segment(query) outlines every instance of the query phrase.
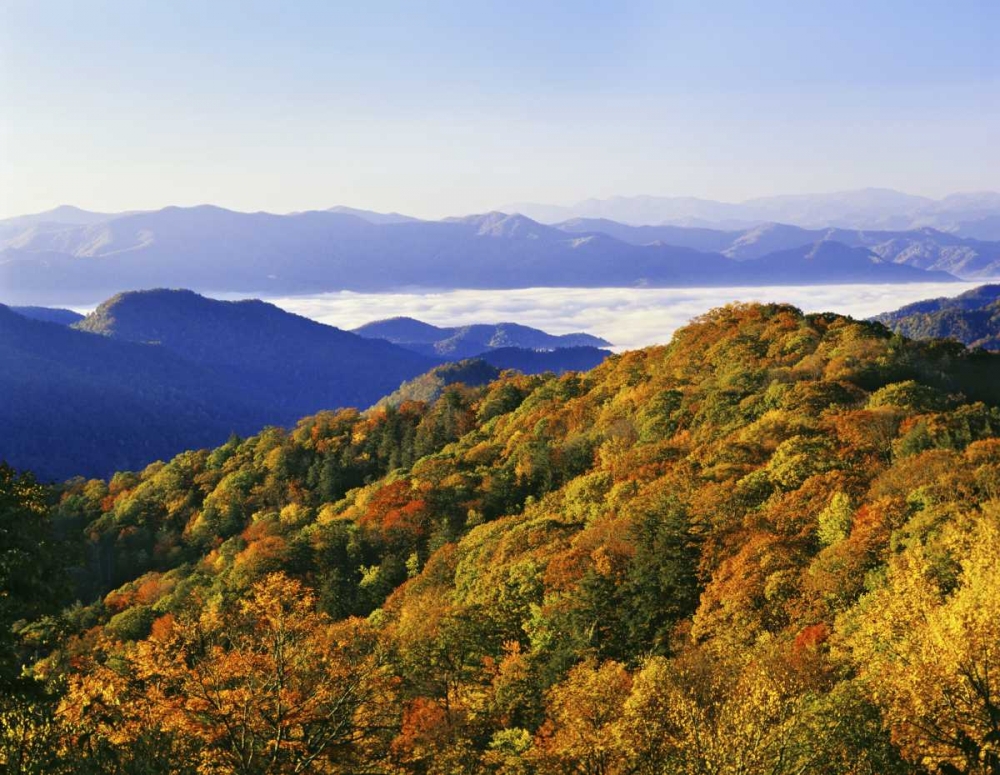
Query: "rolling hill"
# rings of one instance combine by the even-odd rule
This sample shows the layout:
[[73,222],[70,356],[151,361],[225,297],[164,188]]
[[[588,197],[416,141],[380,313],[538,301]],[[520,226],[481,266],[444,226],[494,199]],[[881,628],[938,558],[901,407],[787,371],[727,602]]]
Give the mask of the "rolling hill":
[[85,316],[72,310],[56,308],[28,306],[26,307],[10,307],[9,309],[25,317],[37,320],[56,323],[69,326],[82,320]]
[[874,319],[886,325],[896,332],[913,339],[926,339],[943,338],[957,340],[970,347],[979,347],[990,350],[1000,350],[1000,285],[986,285],[969,291],[956,297],[932,299],[911,304],[894,311],[878,315]]
[[573,371],[587,371],[598,366],[613,353],[609,350],[588,346],[571,346],[548,350],[537,350],[518,347],[501,347],[490,349],[479,354],[477,358],[501,370],[516,370],[529,375],[547,373],[562,374]]
[[[0,352],[4,365],[0,379],[0,460],[34,470],[45,479],[84,475],[106,475],[113,470],[136,469],[189,447],[220,444],[232,433],[249,434],[267,425],[289,425],[305,414],[345,407],[364,409],[447,360],[458,360],[463,356],[422,354],[379,338],[368,338],[309,320],[260,301],[218,301],[184,290],[156,290],[118,294],[72,325],[33,319],[6,307],[0,308]],[[603,361],[611,352],[590,346],[563,346],[545,351],[509,346],[509,342],[570,344],[601,340],[583,335],[562,339],[537,330],[508,324],[504,327],[472,326],[492,331],[478,368],[492,377],[501,369],[517,369],[530,373],[590,369]],[[34,310],[35,317],[60,311]]]
[[402,384],[399,388],[376,403],[373,408],[397,407],[408,401],[431,403],[437,400],[448,385],[460,384],[472,387],[479,387],[495,380],[501,375],[501,370],[478,358],[472,358],[438,366],[419,376]]
[[158,458],[167,458],[188,447],[221,444],[231,433],[252,434],[271,420],[265,407],[254,403],[217,369],[192,362],[164,349],[100,337],[53,323],[29,319],[0,306],[0,393],[0,458],[13,465],[30,469],[44,479],[65,478],[73,475],[106,476],[112,471],[139,468]]
[[434,326],[405,316],[370,322],[352,331],[364,337],[384,339],[409,349],[438,357],[457,358],[473,357],[498,348],[517,348],[535,350],[550,350],[569,347],[608,347],[612,344],[599,337],[584,333],[574,333],[562,335],[552,335],[538,329],[513,323],[479,324],[456,327],[444,327]]
[[106,474],[112,470],[138,468],[189,447],[222,443],[231,433],[248,434],[270,424],[287,425],[306,413],[348,406],[364,408],[439,362],[387,342],[367,339],[290,314],[259,301],[221,302],[184,291],[131,292],[112,298],[73,327],[29,319],[3,306],[0,318],[0,345],[4,366],[0,379],[4,400],[0,405],[0,459],[32,469],[45,478]]
[[234,382],[253,392],[274,411],[275,422],[287,423],[313,410],[343,406],[366,407],[404,382],[439,362],[383,341],[369,339],[286,312],[273,305],[255,300],[229,302],[210,299],[182,289],[123,293],[107,301],[74,327],[79,330],[123,341],[155,345],[198,364],[225,371]]

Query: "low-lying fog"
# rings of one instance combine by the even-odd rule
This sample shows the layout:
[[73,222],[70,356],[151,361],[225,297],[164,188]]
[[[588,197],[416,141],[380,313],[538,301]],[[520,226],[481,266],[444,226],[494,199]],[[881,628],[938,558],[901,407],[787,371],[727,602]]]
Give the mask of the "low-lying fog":
[[375,319],[406,315],[437,325],[455,325],[509,321],[540,328],[553,334],[584,331],[607,338],[620,350],[668,342],[673,332],[691,319],[715,307],[735,301],[770,301],[791,303],[807,312],[831,311],[863,318],[923,299],[957,295],[982,283],[942,283],[661,289],[609,288],[537,288],[517,290],[460,290],[454,291],[368,294],[348,292],[266,299],[285,309],[341,328],[352,328]]

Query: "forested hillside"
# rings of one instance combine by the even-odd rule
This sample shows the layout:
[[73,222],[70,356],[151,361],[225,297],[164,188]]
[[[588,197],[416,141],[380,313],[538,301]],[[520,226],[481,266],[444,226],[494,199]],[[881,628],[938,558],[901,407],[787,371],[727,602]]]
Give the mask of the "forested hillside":
[[220,301],[182,290],[155,290],[119,294],[70,327],[28,317],[0,304],[0,461],[30,469],[45,481],[77,475],[106,476],[121,468],[139,467],[193,447],[222,444],[232,433],[250,434],[272,424],[286,426],[315,411],[346,406],[365,407],[441,362],[383,341],[371,340],[289,313],[258,300]]
[[[76,475],[107,476],[122,468],[137,468],[193,447],[218,445],[233,433],[254,434],[269,425],[291,426],[304,415],[344,407],[365,409],[446,360],[459,360],[453,352],[423,354],[377,337],[366,337],[298,316],[259,300],[224,301],[204,297],[187,290],[159,289],[118,294],[76,323],[62,315],[66,310],[10,308],[0,305],[0,396],[0,461],[29,469],[46,482]],[[485,329],[495,334],[473,349],[497,372],[506,368],[532,373],[590,369],[602,362],[611,351],[573,343],[603,340],[583,334],[555,338],[540,330],[506,324],[455,329],[468,346]],[[563,343],[554,350],[525,349],[535,344]],[[513,339],[524,346],[508,346]]]
[[984,285],[955,297],[934,299],[915,303],[876,317],[878,321],[885,324],[902,335],[917,339],[946,338],[957,340],[971,347],[979,347],[990,350],[1000,350],[1000,285]]
[[718,309],[678,332],[670,345],[613,356],[589,373],[531,377],[509,374],[478,388],[445,384],[434,402],[308,416],[289,432],[274,429],[107,480],[74,480],[48,493],[7,472],[0,478],[0,537],[24,524],[39,535],[24,547],[0,543],[0,589],[7,590],[33,553],[67,568],[23,579],[37,605],[0,611],[5,685],[1,757],[14,772],[79,773],[662,773],[666,775],[998,773],[1000,761],[1000,358],[951,343],[908,341],[879,325],[777,305],[747,305]]

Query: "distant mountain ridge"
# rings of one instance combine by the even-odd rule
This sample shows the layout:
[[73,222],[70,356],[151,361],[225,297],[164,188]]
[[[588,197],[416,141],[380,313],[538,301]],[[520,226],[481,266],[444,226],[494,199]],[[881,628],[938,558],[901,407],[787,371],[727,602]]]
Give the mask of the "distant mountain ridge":
[[384,213],[343,206],[336,206],[328,209],[327,212],[337,213],[351,215],[355,216],[374,224],[406,223],[419,221],[420,219],[394,212]]
[[64,478],[75,474],[104,475],[115,469],[135,469],[188,448],[219,444],[232,433],[255,433],[267,424],[286,425],[311,412],[348,406],[363,408],[440,362],[384,341],[371,340],[291,314],[259,301],[227,302],[208,299],[188,291],[158,290],[117,295],[72,327],[32,319],[0,307],[0,395],[0,458],[48,477]]
[[19,304],[88,303],[135,287],[188,287],[207,293],[225,292],[268,296],[343,290],[382,292],[416,287],[508,289],[530,287],[671,287],[870,282],[942,281],[949,275],[917,272],[887,261],[858,275],[850,266],[825,268],[822,279],[814,274],[814,264],[740,262],[720,253],[657,242],[639,245],[599,232],[571,233],[515,214],[491,213],[433,222],[417,221],[375,223],[347,213],[312,211],[283,216],[264,213],[239,213],[211,206],[126,214],[100,223],[45,230],[31,228],[6,241],[0,253],[0,286],[6,301]]
[[[315,322],[258,300],[219,301],[185,290],[158,290],[121,293],[101,304],[93,313],[69,325],[37,319],[63,310],[20,310],[0,305],[0,460],[32,470],[44,478],[66,478],[74,475],[105,476],[114,470],[133,470],[186,449],[220,444],[233,432],[243,435],[260,431],[265,425],[290,425],[305,415],[345,407],[365,409],[411,380],[458,356],[430,356],[379,338],[369,338]],[[490,375],[498,369],[516,368],[529,372],[580,370],[595,367],[612,353],[595,347],[563,347],[545,351],[499,345],[485,353],[479,370]],[[523,337],[530,334],[540,341],[561,340],[538,330],[512,326]],[[566,341],[604,341],[579,335]],[[500,345],[514,341],[508,337],[495,340]]]
[[365,406],[396,387],[404,380],[431,368],[437,361],[384,341],[372,340],[293,314],[259,300],[221,301],[200,296],[189,290],[158,290],[122,293],[103,303],[74,328],[124,341],[157,345],[197,363],[224,368],[242,383],[252,386],[286,423],[312,411],[340,406]]
[[128,212],[119,213],[95,212],[64,204],[47,211],[17,216],[11,218],[0,220],[0,227],[7,228],[32,226],[45,223],[49,223],[65,225],[89,225],[105,221],[128,214]]
[[371,322],[352,330],[357,334],[370,338],[380,338],[415,351],[439,357],[458,358],[478,356],[485,351],[511,347],[535,350],[548,350],[571,347],[610,347],[611,343],[602,338],[584,333],[574,333],[562,335],[552,335],[538,329],[513,323],[481,324],[453,327],[434,326],[409,317],[397,317]]
[[853,277],[862,278],[875,282],[884,276],[885,266],[895,266],[903,277],[903,272],[915,279],[927,274],[920,269],[904,265],[888,264],[869,249],[862,247],[852,247],[836,242],[819,242],[785,250],[769,253],[761,257],[744,263],[754,265],[759,270],[763,269],[765,274],[780,276],[790,267],[810,266],[810,276],[818,283],[834,283],[848,269]]
[[79,313],[67,309],[31,306],[24,307],[10,307],[11,310],[22,316],[36,320],[55,323],[68,326],[83,320],[85,316]]
[[561,230],[580,235],[601,230],[631,244],[642,245],[660,241],[700,250],[713,250],[735,260],[744,261],[763,257],[771,253],[826,242],[835,242],[851,247],[866,247],[885,261],[972,278],[1000,277],[1000,243],[963,237],[929,228],[905,231],[853,230],[833,228],[808,229],[777,223],[768,223],[741,230],[722,230],[686,228],[674,226],[631,226],[604,220],[575,219],[555,225]]
[[767,222],[776,222],[808,228],[840,227],[850,229],[906,230],[927,226],[945,230],[975,229],[976,222],[1000,215],[1000,192],[956,193],[937,200],[882,188],[867,189],[820,194],[783,195],[757,198],[735,203],[701,199],[692,197],[618,196],[605,199],[589,199],[567,206],[520,202],[507,205],[500,209],[510,212],[517,212],[545,223],[556,223],[578,218],[610,220],[631,225],[649,225],[708,226],[723,229],[744,229]]

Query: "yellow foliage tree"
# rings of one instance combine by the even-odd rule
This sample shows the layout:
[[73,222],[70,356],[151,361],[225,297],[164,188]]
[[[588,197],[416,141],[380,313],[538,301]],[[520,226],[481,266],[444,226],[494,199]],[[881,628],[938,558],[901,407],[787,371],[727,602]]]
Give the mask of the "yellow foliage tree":
[[905,756],[935,772],[992,775],[1000,772],[1000,522],[995,515],[982,517],[968,545],[957,587],[950,591],[940,588],[924,549],[918,545],[898,557],[890,564],[888,584],[869,598],[856,620],[842,623],[852,655],[873,700],[880,706],[895,741]]

